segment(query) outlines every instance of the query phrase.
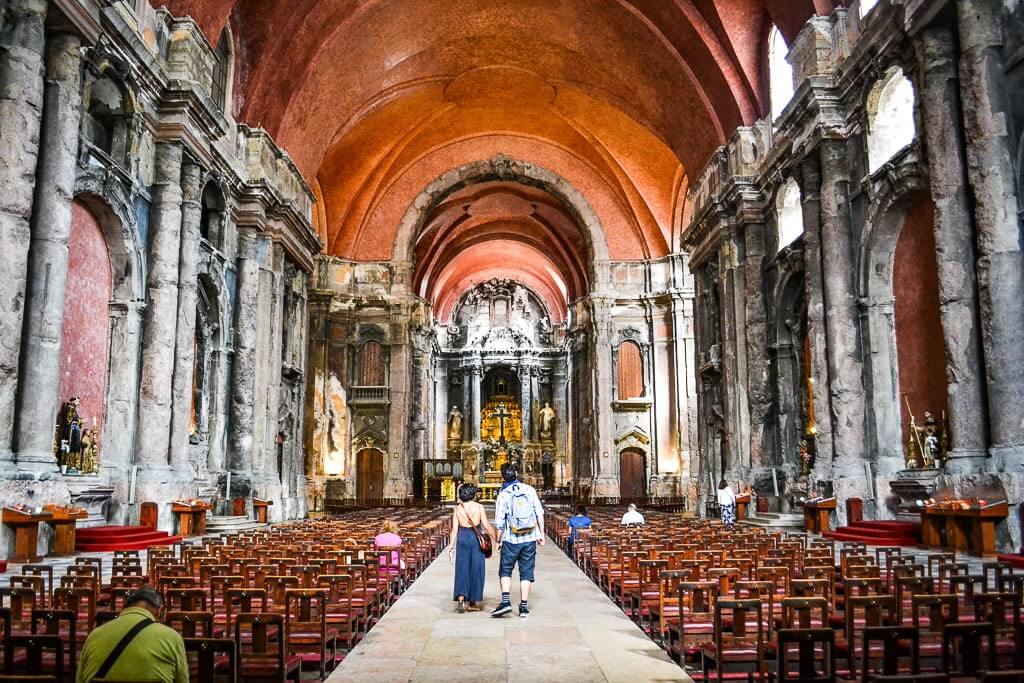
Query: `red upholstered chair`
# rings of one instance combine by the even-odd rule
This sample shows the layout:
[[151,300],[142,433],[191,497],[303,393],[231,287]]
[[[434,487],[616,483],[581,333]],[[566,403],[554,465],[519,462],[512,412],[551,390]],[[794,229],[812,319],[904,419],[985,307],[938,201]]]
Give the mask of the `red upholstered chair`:
[[862,683],[879,680],[883,677],[906,675],[915,675],[920,673],[919,645],[919,632],[916,628],[907,626],[876,626],[864,628],[863,632],[860,670]]
[[326,589],[293,589],[285,592],[285,619],[288,653],[297,655],[302,661],[302,668],[308,670],[318,670],[321,679],[325,678],[328,668],[333,668],[337,660],[337,629],[328,628],[327,619],[328,606]]
[[950,676],[961,677],[977,677],[981,672],[997,672],[996,628],[990,623],[974,623],[970,624],[950,624],[945,627],[943,634],[942,671]]
[[743,673],[752,678],[764,680],[766,672],[766,661],[765,657],[766,641],[765,614],[761,600],[731,600],[720,598],[715,603],[714,640],[701,645],[701,669],[705,681],[710,679],[709,672],[714,670],[714,679],[721,681],[731,674]]
[[185,637],[184,641],[186,653],[189,663],[191,680],[201,683],[214,683],[218,680],[232,682],[236,680],[238,665],[236,644],[233,639],[217,638],[201,638]]
[[890,595],[871,595],[869,596],[852,596],[846,599],[844,614],[844,639],[836,645],[837,656],[847,661],[851,677],[855,677],[859,658],[863,648],[864,629],[868,627],[888,626],[894,623],[896,617],[895,598]]
[[[287,655],[288,645],[286,636],[280,635],[285,633],[283,613],[238,613],[235,618],[235,644],[239,659],[239,680],[243,682],[262,683],[278,682],[285,679],[300,680],[301,661],[299,657]],[[281,637],[274,638],[273,633]]]
[[37,610],[32,610],[32,635],[51,635],[60,637],[66,646],[65,657],[65,667],[67,671],[77,671],[77,655],[79,636],[83,642],[88,632],[78,633],[76,628],[77,616],[72,610]]
[[167,611],[164,616],[164,624],[172,628],[186,638],[215,638],[214,613],[205,611]]
[[64,644],[59,635],[14,635],[6,639],[5,648],[7,653],[4,674],[52,675],[59,681],[63,681],[65,669]]
[[836,679],[834,646],[835,632],[832,628],[782,629],[777,633],[778,649],[776,655],[776,679],[781,683],[789,681],[800,683],[835,683]]

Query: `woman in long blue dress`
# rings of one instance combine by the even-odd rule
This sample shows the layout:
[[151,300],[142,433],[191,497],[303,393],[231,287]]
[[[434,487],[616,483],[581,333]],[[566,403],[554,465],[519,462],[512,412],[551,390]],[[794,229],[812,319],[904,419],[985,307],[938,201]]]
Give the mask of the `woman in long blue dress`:
[[449,548],[449,556],[455,563],[454,598],[458,603],[456,611],[460,613],[480,611],[485,579],[485,559],[473,527],[483,524],[483,533],[491,535],[492,543],[496,534],[487,519],[486,511],[475,499],[478,492],[477,486],[466,484],[460,487],[458,494],[459,502],[453,510],[452,527]]

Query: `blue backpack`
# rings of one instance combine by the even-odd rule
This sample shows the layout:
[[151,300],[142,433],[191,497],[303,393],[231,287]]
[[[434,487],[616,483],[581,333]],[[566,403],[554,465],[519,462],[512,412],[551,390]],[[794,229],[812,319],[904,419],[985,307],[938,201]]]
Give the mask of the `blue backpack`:
[[509,528],[514,535],[525,535],[536,529],[538,522],[536,510],[531,497],[519,489],[519,485],[515,483],[512,487],[512,494],[508,512]]

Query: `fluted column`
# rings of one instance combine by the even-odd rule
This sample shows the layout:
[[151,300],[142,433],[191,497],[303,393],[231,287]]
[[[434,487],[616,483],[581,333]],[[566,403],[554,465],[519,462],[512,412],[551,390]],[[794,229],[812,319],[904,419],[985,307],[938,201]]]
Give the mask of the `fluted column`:
[[238,227],[238,257],[237,264],[238,280],[235,310],[235,351],[231,389],[231,404],[228,467],[233,476],[232,497],[248,497],[252,473],[255,419],[256,357],[260,269],[257,251],[257,237],[254,230]]
[[[849,162],[844,141],[825,140],[821,145],[821,254],[824,285],[825,325],[828,349],[829,391],[832,400],[834,484],[837,498],[864,497],[867,491],[864,466],[866,451],[865,417],[866,413],[862,355],[855,281],[855,249],[849,206]],[[840,522],[845,522],[845,510],[838,510]]]
[[30,225],[43,103],[44,76],[44,25],[48,3],[44,0],[9,0],[5,3],[7,11],[0,39],[0,176],[0,471],[13,469],[12,437],[14,433],[14,424],[28,256],[31,233]]
[[477,364],[472,367],[470,375],[472,403],[471,407],[472,413],[471,423],[472,427],[471,437],[471,441],[475,443],[481,441],[481,414],[482,408],[481,385],[483,371],[481,366]]
[[31,223],[24,324],[21,349],[20,376],[14,446],[20,466],[40,470],[57,471],[53,448],[53,432],[59,406],[61,340],[69,256],[68,247],[72,223],[72,205],[77,159],[81,105],[81,38],[72,34],[59,34],[50,38],[46,46],[46,88],[40,137],[40,150]]
[[947,469],[962,472],[982,470],[987,452],[987,416],[977,290],[975,245],[967,182],[954,30],[947,26],[939,26],[922,31],[917,45],[922,85],[920,99],[928,158],[931,194],[934,204],[934,225],[941,317],[946,354],[946,368],[951,448]]
[[172,410],[172,387],[175,357],[182,202],[181,184],[183,152],[180,142],[160,142],[156,148],[154,184],[150,226],[150,241],[148,258],[147,297],[141,358],[141,372],[137,442],[137,461],[149,467],[168,465]]
[[533,440],[531,436],[533,419],[531,406],[532,402],[531,387],[531,383],[530,379],[531,375],[532,367],[524,365],[519,367],[521,413],[522,417],[522,438],[525,443]]
[[193,376],[196,350],[195,339],[200,232],[202,212],[201,198],[203,169],[192,159],[186,158],[183,165],[181,182],[182,192],[181,229],[178,275],[178,300],[173,382],[173,407],[170,449],[172,465],[182,467],[188,464],[189,431],[193,401]]
[[960,65],[965,128],[970,132],[966,149],[968,177],[973,191],[978,260],[978,275],[981,319],[985,321],[982,336],[987,378],[990,443],[993,455],[1018,468],[1024,453],[1024,421],[1021,417],[1021,406],[1024,402],[1024,256],[1022,252],[1011,138],[1011,119],[1003,47],[1002,24],[1005,13],[1003,0],[960,0],[957,4],[961,52]]

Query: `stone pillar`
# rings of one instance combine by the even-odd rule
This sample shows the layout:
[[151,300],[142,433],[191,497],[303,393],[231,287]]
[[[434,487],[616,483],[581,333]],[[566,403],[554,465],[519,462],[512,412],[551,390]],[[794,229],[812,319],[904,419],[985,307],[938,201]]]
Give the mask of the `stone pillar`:
[[[816,437],[816,459],[811,478],[820,487],[825,487],[832,478],[833,445],[831,400],[829,392],[829,372],[827,360],[828,352],[825,327],[824,283],[821,252],[821,180],[820,161],[815,155],[803,160],[801,167],[801,186],[804,227],[804,263],[808,324],[808,334],[811,351],[811,376],[814,381],[813,391]],[[801,420],[797,409],[797,421]]]
[[156,146],[155,175],[150,226],[147,287],[148,299],[144,320],[137,443],[137,461],[147,467],[168,465],[172,406],[172,388],[175,354],[178,300],[178,286],[182,205],[181,181],[183,152],[180,142],[162,142]]
[[739,416],[739,402],[736,395],[743,393],[737,375],[737,335],[736,324],[739,313],[736,306],[735,295],[736,260],[731,237],[724,240],[719,248],[718,267],[718,299],[721,307],[718,321],[721,344],[721,386],[723,395],[722,406],[724,417],[725,441],[722,445],[721,456],[723,471],[717,473],[716,477],[736,481],[743,466],[741,441],[746,437]]
[[1024,423],[1019,412],[1024,400],[1024,258],[1021,248],[1020,223],[1017,215],[1011,125],[1001,26],[1004,10],[1002,0],[960,0],[957,4],[961,53],[960,66],[965,128],[970,132],[966,150],[968,176],[973,190],[978,251],[978,277],[982,320],[986,321],[982,338],[986,366],[991,450],[999,460],[1018,467],[1024,454]]
[[188,465],[189,432],[193,399],[193,374],[195,358],[195,336],[200,235],[202,182],[202,168],[191,159],[185,159],[182,170],[182,213],[178,277],[178,299],[173,379],[172,383],[173,405],[170,451],[172,464],[176,467],[184,467]]
[[[855,282],[855,250],[849,206],[849,164],[844,141],[827,140],[821,143],[821,254],[824,285],[825,327],[828,349],[829,391],[832,400],[833,430],[833,477],[836,494],[840,500],[855,496],[865,498],[870,490],[866,485],[864,464],[866,453],[865,417],[866,413],[862,352],[859,331],[859,315]],[[845,523],[845,509],[837,512],[841,523]]]
[[13,470],[12,441],[14,426],[28,256],[31,233],[30,228],[44,91],[44,25],[48,3],[44,0],[9,0],[2,5],[8,9],[0,38],[0,140],[5,141],[0,147],[0,281],[0,471]]
[[46,88],[40,139],[40,149],[31,222],[31,240],[28,257],[27,283],[21,353],[15,438],[19,466],[48,471],[57,471],[53,447],[53,433],[58,411],[62,328],[68,263],[68,245],[71,229],[81,107],[81,38],[72,34],[60,34],[50,38],[46,46]]
[[228,469],[232,475],[232,498],[248,496],[252,477],[255,416],[256,359],[260,273],[258,254],[257,236],[254,229],[239,227],[237,268],[238,280],[235,307],[235,350],[231,388],[230,426],[228,452]]
[[978,308],[975,245],[968,193],[954,33],[950,27],[939,26],[923,31],[917,44],[922,86],[920,97],[929,167],[931,193],[934,203],[934,225],[941,314],[947,360],[948,414],[951,436],[951,456],[947,466],[949,471],[974,472],[983,469],[987,442],[987,418]]
[[483,370],[481,365],[477,364],[472,366],[470,379],[471,383],[471,409],[472,413],[471,422],[472,427],[471,436],[471,441],[475,443],[481,441],[481,415],[482,407],[481,386]]
[[460,409],[464,412],[463,421],[463,442],[472,442],[473,423],[472,404],[473,406],[472,389],[472,371],[470,367],[462,366],[458,370],[462,377],[461,392],[461,402]]
[[531,386],[531,375],[532,367],[523,365],[519,367],[518,374],[521,386],[522,436],[524,442],[532,441],[532,412],[531,405],[532,401]]
[[744,252],[743,270],[744,274],[744,286],[743,299],[744,305],[747,382],[747,403],[749,414],[749,456],[752,469],[769,468],[774,465],[764,453],[767,421],[772,401],[768,360],[767,315],[764,298],[765,292],[763,273],[763,262],[765,254],[765,224],[760,223],[747,223],[743,228]]

